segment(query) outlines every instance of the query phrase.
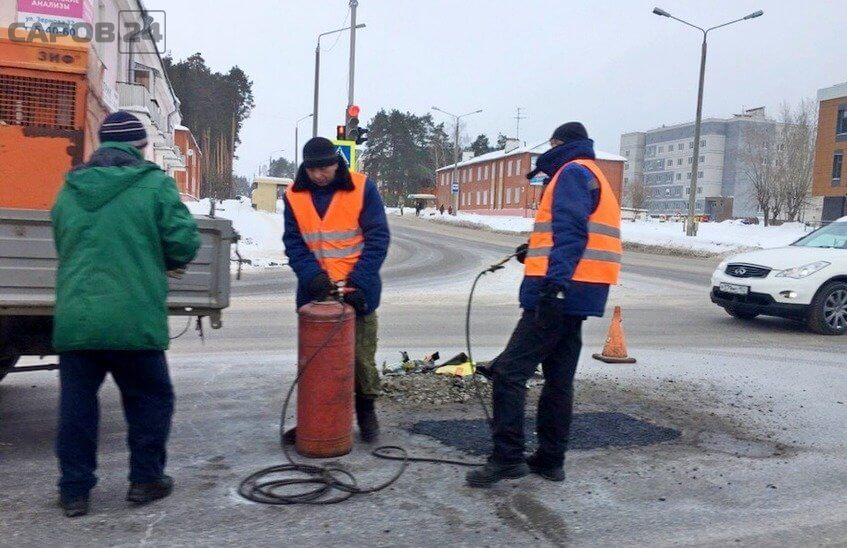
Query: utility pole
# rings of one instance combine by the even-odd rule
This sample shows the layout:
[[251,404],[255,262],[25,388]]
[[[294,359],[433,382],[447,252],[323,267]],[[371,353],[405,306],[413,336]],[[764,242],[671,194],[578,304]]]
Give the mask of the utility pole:
[[459,123],[461,118],[474,114],[481,113],[482,109],[460,115],[456,115],[433,106],[432,109],[443,113],[454,118],[455,122],[454,147],[454,161],[452,173],[453,180],[451,182],[451,192],[454,216],[459,211],[459,192],[453,192],[452,184],[459,184],[458,174],[459,152]]
[[701,51],[697,102],[695,122],[691,180],[689,191],[688,217],[686,225],[686,236],[697,236],[697,225],[695,221],[696,194],[697,190],[702,112],[702,104],[703,100],[705,67],[707,50],[707,36],[710,31],[743,21],[753,19],[763,15],[763,11],[759,10],[741,18],[706,29],[699,27],[672,15],[663,9],[656,7],[652,12],[656,15],[669,18],[701,31],[703,37]]
[[304,120],[314,116],[315,115],[311,113],[297,120],[295,124],[295,173],[299,166],[299,123]]
[[355,65],[356,28],[357,26],[356,20],[357,14],[358,0],[350,0],[350,17],[351,21],[350,25],[351,29],[350,33],[349,72],[348,107],[354,104],[354,87]]
[[517,113],[515,117],[516,121],[516,138],[520,140],[520,121],[526,118],[525,116],[522,116],[522,107],[517,107]]

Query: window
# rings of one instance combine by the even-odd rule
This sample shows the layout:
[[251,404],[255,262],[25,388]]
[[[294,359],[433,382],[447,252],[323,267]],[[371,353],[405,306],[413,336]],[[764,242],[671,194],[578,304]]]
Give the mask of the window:
[[682,175],[681,173],[677,173],[676,176],[676,180],[681,180],[681,175]]
[[485,165],[484,170],[484,178],[487,179],[488,179],[489,175],[489,166],[487,165]]
[[688,163],[689,165],[693,164],[693,157],[689,157],[688,159]]
[[624,166],[624,170],[627,171],[630,169],[629,163],[627,161]]
[[482,168],[480,165],[477,169],[477,180],[482,180]]
[[698,194],[702,194],[702,187],[698,186],[697,188],[697,192]]
[[698,171],[698,178],[702,178],[703,176],[703,171]]
[[482,192],[484,193],[482,194],[483,198],[482,204],[485,205],[487,205],[488,201],[488,192],[487,190]]
[[476,205],[481,205],[481,193],[482,192],[478,191],[476,193]]
[[624,181],[625,184],[628,183],[629,180],[627,176],[626,178],[625,176]]
[[841,175],[843,166],[843,151],[838,150],[840,151],[836,151],[833,157],[832,180],[832,186],[840,186]]
[[515,175],[519,175],[521,172],[521,159],[517,159],[515,163]]
[[671,159],[667,159],[666,161],[666,165],[667,167],[671,167],[673,164],[673,160]]
[[701,140],[700,145],[702,147],[706,147],[706,140]]
[[659,146],[658,149],[658,153],[663,153],[664,149],[664,147],[663,146]]
[[704,163],[705,161],[705,156],[699,156],[699,161],[700,163]]
[[694,143],[695,142],[691,141],[689,143],[689,149],[693,149],[694,145]]
[[630,153],[630,150],[626,150],[624,155],[627,157],[629,157]]
[[683,160],[684,159],[681,158],[677,159],[677,165],[680,166],[682,165],[683,161]]
[[508,161],[507,168],[507,176],[510,177],[512,176],[513,163],[512,161]]
[[505,202],[507,204],[511,204],[512,193],[512,189],[506,189]]
[[836,134],[839,135],[847,134],[847,104],[839,106],[836,123]]
[[684,149],[684,145],[683,143],[679,143],[677,149],[681,151],[682,150]]
[[690,173],[686,173],[686,178],[690,180],[691,178],[691,173],[689,172]]

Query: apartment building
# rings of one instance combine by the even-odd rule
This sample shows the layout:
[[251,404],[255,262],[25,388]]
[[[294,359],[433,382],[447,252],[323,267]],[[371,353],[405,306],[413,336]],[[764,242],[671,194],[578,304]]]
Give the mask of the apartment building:
[[817,94],[819,105],[818,127],[813,175],[812,196],[823,200],[821,218],[822,222],[830,222],[847,214],[847,170],[844,165],[844,158],[847,151],[847,82],[819,90]]
[[[744,170],[743,155],[751,128],[767,125],[776,128],[778,124],[766,118],[764,108],[747,109],[729,119],[709,118],[702,120],[700,141],[695,208],[697,213],[710,215],[715,218],[755,216],[759,214],[751,183]],[[621,154],[627,159],[624,171],[624,184],[642,180],[648,187],[648,208],[651,214],[687,213],[692,176],[694,140],[694,121],[671,126],[664,126],[644,132],[634,132],[621,135]]]
[[[547,141],[531,147],[522,146],[518,140],[508,139],[504,149],[475,157],[468,156],[458,164],[459,210],[471,212],[510,215],[530,215],[537,209],[543,187],[539,184],[534,184],[526,179],[526,174],[534,168],[535,159],[550,148]],[[597,162],[620,201],[622,188],[624,157],[597,150]],[[437,169],[435,191],[437,204],[451,205],[452,193],[453,164]]]

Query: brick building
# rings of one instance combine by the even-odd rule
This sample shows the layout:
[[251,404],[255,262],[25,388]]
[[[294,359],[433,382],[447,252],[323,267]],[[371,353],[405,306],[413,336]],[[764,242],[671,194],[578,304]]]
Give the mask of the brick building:
[[[525,176],[534,166],[535,159],[550,148],[547,141],[532,147],[522,147],[517,140],[508,140],[505,150],[500,150],[461,161],[458,165],[459,199],[459,210],[478,213],[510,215],[528,215],[533,213],[540,199],[542,186],[531,185]],[[621,195],[624,163],[626,159],[617,155],[597,151],[597,163],[606,176],[619,200]],[[453,164],[437,169],[435,191],[437,205],[449,206],[452,202],[451,187],[453,172]]]
[[847,170],[844,166],[844,157],[847,150],[847,82],[819,90],[817,96],[819,103],[819,112],[815,159],[814,163],[812,195],[823,199],[822,222],[828,222],[847,214]]
[[174,176],[181,193],[190,195],[199,198],[202,178],[201,167],[202,163],[200,157],[202,153],[191,131],[186,126],[176,126],[174,133],[174,140],[175,146],[181,154],[185,168],[177,168],[174,172]]

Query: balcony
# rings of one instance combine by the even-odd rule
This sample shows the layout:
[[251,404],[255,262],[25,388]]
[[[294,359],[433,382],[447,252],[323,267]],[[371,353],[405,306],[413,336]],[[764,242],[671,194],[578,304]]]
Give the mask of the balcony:
[[160,109],[145,86],[138,84],[123,82],[117,82],[120,108],[132,111],[142,112],[148,115],[152,124],[164,135],[168,134],[167,122]]

